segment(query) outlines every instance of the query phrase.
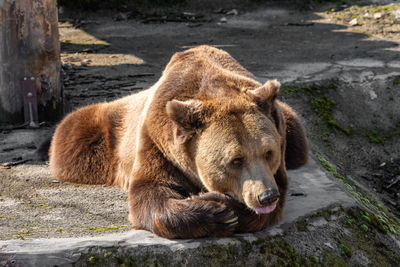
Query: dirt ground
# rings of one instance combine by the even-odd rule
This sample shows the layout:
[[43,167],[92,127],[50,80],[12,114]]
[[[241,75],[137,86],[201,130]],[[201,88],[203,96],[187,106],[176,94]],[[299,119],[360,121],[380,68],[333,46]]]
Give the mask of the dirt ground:
[[[227,51],[262,82],[276,78],[282,82],[282,99],[290,103],[298,112],[306,126],[312,152],[321,154],[335,164],[339,172],[385,203],[393,213],[400,215],[400,29],[400,4],[385,5],[380,0],[378,5],[345,6],[335,2],[314,6],[313,10],[303,10],[292,4],[266,4],[258,3],[246,8],[234,1],[205,8],[194,6],[173,12],[157,10],[147,13],[125,9],[118,11],[99,11],[89,14],[65,10],[60,16],[60,35],[65,91],[73,109],[89,104],[115,99],[149,87],[160,77],[162,70],[174,52],[202,44],[214,45]],[[40,143],[52,130],[52,125],[45,124],[39,129],[0,129],[0,163],[5,163],[0,169],[0,239],[21,239],[53,236],[92,235],[109,231],[125,231],[130,228],[127,219],[126,193],[119,188],[96,186],[89,191],[85,185],[77,185],[60,182],[51,177],[46,164],[35,160],[33,154]],[[310,94],[307,88],[321,92],[320,96]],[[36,219],[47,216],[46,225]],[[111,213],[97,207],[108,205]],[[314,104],[323,98],[322,107]]]

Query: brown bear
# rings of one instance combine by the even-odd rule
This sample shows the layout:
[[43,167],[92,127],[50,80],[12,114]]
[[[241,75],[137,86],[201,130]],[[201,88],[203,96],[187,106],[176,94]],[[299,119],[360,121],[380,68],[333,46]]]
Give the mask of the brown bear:
[[295,168],[307,163],[307,144],[304,131],[296,115],[289,106],[277,100],[280,84],[274,80],[261,84],[226,52],[209,46],[199,46],[174,55],[164,70],[160,79],[150,89],[107,103],[100,103],[81,108],[68,115],[57,128],[50,146],[50,171],[58,179],[77,183],[118,185],[129,191],[130,220],[134,228],[148,230],[158,235],[169,238],[193,238],[209,236],[229,236],[236,232],[250,232],[259,231],[281,219],[288,185],[286,168]]

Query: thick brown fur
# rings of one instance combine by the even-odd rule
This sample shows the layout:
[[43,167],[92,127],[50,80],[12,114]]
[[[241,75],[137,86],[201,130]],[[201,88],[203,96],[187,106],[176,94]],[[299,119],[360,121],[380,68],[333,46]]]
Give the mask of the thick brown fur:
[[[50,169],[55,178],[76,183],[118,185],[128,190],[130,214],[129,218],[134,228],[149,230],[163,237],[176,238],[188,238],[210,236],[229,236],[236,232],[252,232],[261,230],[281,219],[287,191],[287,182],[286,168],[297,168],[307,162],[307,144],[304,131],[296,115],[289,106],[277,100],[280,84],[276,81],[269,81],[263,85],[255,81],[254,77],[225,52],[208,46],[200,46],[174,55],[157,83],[147,90],[109,103],[101,103],[82,108],[68,115],[57,128],[50,147]],[[279,198],[268,205],[276,207],[272,212],[255,214],[267,206],[258,199],[263,192],[272,189],[279,190]]]

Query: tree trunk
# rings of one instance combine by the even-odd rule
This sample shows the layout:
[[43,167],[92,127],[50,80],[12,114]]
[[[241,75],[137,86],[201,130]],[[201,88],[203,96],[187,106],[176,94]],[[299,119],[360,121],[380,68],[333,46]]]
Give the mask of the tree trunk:
[[55,120],[62,116],[63,96],[60,75],[61,70],[57,4],[57,0],[0,0],[0,124],[17,124],[26,122],[32,126],[37,126],[38,121]]

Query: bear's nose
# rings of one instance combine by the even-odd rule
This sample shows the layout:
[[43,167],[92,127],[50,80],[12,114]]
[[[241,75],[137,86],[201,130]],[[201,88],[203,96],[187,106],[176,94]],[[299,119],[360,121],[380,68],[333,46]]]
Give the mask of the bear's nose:
[[269,189],[258,195],[258,200],[261,205],[267,205],[271,204],[275,201],[280,197],[280,194],[278,190],[274,189]]

